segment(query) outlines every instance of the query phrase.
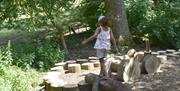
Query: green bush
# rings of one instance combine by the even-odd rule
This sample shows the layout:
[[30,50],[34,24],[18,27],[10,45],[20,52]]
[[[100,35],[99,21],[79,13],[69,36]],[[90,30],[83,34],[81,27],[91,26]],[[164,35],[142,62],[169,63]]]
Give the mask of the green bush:
[[59,46],[58,48],[53,46],[49,43],[45,42],[46,43],[39,43],[36,49],[35,53],[35,57],[33,65],[35,67],[44,70],[42,69],[46,69],[46,70],[53,66],[55,63],[60,62],[64,60],[64,52],[60,50]]
[[32,86],[37,86],[38,82],[37,81],[39,76],[38,75],[37,71],[30,69],[26,70],[22,70],[22,69],[16,66],[13,66],[12,63],[13,59],[10,44],[10,42],[9,42],[7,47],[1,47],[0,54],[0,91],[29,91],[34,87]]
[[141,0],[134,0],[132,1],[126,0],[127,11],[128,19],[130,30],[132,34],[138,37],[142,37],[146,34],[149,34],[150,41],[157,47],[166,48],[180,48],[179,34],[180,34],[179,30],[180,28],[180,6],[180,2],[177,0],[171,1],[173,0],[162,0],[157,3],[159,4],[156,4],[152,1],[154,0],[145,0],[147,1]]
[[64,60],[64,53],[58,46],[57,48],[57,44],[53,43],[48,40],[44,40],[34,39],[33,41],[31,40],[28,41],[20,44],[16,44],[12,45],[12,55],[14,60],[13,60],[12,64],[13,64],[24,69],[27,69],[31,67],[41,70],[45,70],[49,69],[53,65],[58,62],[60,62]]

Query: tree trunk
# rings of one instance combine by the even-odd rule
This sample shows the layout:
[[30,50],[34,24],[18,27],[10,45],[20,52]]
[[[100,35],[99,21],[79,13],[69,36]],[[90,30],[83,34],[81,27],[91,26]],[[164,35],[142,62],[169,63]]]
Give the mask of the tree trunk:
[[106,13],[109,19],[110,24],[112,27],[113,32],[115,35],[116,39],[119,39],[119,37],[124,36],[125,36],[129,35],[129,31],[127,18],[126,14],[125,7],[123,0],[105,0],[105,7]]
[[62,29],[60,27],[55,21],[51,21],[51,22],[56,29],[57,29],[58,33],[58,37],[60,40],[64,48],[66,54],[68,54],[68,51],[66,43],[64,38],[64,34]]

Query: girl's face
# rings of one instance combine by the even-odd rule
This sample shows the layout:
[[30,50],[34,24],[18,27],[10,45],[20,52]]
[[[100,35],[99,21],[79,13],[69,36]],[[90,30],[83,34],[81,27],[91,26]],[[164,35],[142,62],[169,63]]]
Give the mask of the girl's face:
[[100,21],[99,22],[100,25],[103,26],[108,26],[108,20],[105,18]]

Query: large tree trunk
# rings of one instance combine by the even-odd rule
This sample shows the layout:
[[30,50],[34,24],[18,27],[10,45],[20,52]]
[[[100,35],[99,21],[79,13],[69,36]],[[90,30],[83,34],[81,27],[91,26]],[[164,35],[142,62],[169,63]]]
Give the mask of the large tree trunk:
[[119,37],[124,36],[125,36],[129,35],[129,31],[127,18],[126,14],[125,7],[123,0],[105,0],[105,7],[106,13],[109,19],[110,24],[112,27],[112,29],[115,35],[116,39],[119,39]]
[[66,54],[68,54],[68,51],[66,43],[64,38],[64,34],[62,29],[60,27],[55,21],[51,21],[54,27],[57,29],[58,33],[58,37],[60,40],[64,48]]

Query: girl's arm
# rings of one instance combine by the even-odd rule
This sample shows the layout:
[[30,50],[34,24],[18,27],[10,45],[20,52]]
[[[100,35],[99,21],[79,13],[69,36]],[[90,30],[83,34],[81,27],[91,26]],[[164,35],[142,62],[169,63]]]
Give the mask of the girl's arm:
[[116,50],[116,52],[117,50],[118,52],[117,47],[116,41],[112,32],[112,29],[110,32],[110,38],[112,42],[114,47]]
[[96,38],[100,31],[100,28],[97,28],[94,34],[88,38],[83,41],[82,42],[81,44],[83,45],[87,43],[95,38]]

